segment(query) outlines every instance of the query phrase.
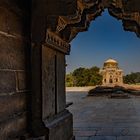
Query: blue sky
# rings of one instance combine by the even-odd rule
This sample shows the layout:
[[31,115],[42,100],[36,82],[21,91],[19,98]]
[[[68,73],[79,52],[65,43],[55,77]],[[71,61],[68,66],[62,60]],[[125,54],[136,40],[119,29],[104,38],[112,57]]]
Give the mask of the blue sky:
[[120,68],[124,69],[125,74],[132,72],[135,72],[140,71],[140,38],[139,38],[132,32],[124,31],[122,26],[122,22],[109,15],[107,10],[101,14],[103,15],[98,17],[97,16],[96,20],[91,23],[88,31],[79,33],[75,39],[71,42],[71,51],[70,55],[66,57],[66,61],[68,65],[66,69],[67,73],[71,72],[75,69],[79,67],[90,67],[95,66],[102,67],[104,61],[108,59],[108,58],[112,58],[118,61],[119,63]]

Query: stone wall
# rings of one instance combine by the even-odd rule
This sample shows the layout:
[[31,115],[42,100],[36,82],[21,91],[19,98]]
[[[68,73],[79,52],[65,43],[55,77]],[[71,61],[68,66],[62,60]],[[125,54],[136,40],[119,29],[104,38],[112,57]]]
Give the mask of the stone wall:
[[[61,38],[54,34],[50,34],[54,39],[47,42],[46,39],[46,22],[40,22],[36,21],[36,17],[40,18],[40,20],[45,21],[43,16],[47,16],[41,11],[37,11],[43,9],[37,6],[43,6],[42,2],[37,0],[36,1],[39,4],[32,5],[32,17],[30,17],[30,10],[31,6],[28,0],[1,0],[0,3],[0,140],[25,140],[30,139],[37,140],[35,139],[60,140],[68,140],[72,139],[73,135],[72,128],[72,114],[66,110],[65,87],[65,55],[69,50],[69,44],[65,43]],[[32,33],[30,28],[32,23]],[[57,43],[53,41],[57,39]]]
[[[28,74],[30,70],[29,69],[30,58],[29,57],[30,51],[29,24],[29,15],[26,1],[22,1],[18,2],[17,0],[1,0],[0,3],[0,139],[3,140],[11,140],[23,135],[27,129],[27,97],[30,93],[29,75]],[[26,7],[26,10],[23,9]]]

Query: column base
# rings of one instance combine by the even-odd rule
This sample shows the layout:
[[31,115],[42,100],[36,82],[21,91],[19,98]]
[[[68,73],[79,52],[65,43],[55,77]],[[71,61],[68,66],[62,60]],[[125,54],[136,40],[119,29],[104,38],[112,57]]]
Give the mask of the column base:
[[52,120],[45,120],[44,123],[47,128],[49,131],[48,135],[46,139],[49,140],[73,140],[75,139],[73,135],[73,123],[72,114],[67,110],[65,110],[65,111],[59,114]]

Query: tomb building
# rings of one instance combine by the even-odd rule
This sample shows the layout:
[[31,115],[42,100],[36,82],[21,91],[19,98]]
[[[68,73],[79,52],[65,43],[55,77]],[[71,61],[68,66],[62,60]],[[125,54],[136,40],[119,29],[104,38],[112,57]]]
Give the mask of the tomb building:
[[104,86],[117,86],[117,85],[119,86],[123,84],[123,70],[121,70],[118,66],[118,62],[116,60],[112,59],[109,59],[105,61],[103,67],[100,71],[100,73],[103,77],[102,84]]

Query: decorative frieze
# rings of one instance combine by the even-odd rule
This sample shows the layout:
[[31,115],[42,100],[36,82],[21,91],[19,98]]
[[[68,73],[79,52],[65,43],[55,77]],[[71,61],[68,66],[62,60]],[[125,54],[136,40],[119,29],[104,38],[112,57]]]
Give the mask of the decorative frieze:
[[58,23],[56,31],[58,33],[62,30],[67,26],[67,24],[66,20],[63,20],[65,19],[61,16],[59,16],[58,21]]
[[[74,12],[76,13],[72,15],[60,16],[59,15],[58,20],[56,24],[56,28],[55,33],[57,33],[58,37],[60,35],[62,37],[62,41],[65,38],[67,42],[70,42],[79,32],[87,30],[89,25],[92,20],[95,20],[96,17],[100,15],[105,8],[108,8],[110,15],[111,15],[121,20],[126,23],[127,21],[127,24],[123,24],[124,28],[134,32],[138,35],[140,32],[138,29],[140,25],[140,12],[135,10],[136,8],[136,1],[132,1],[128,0],[127,1],[121,0],[105,0],[101,1],[97,0],[77,0],[77,11]],[[64,31],[65,33],[68,31],[67,37],[65,37]],[[130,4],[131,2],[133,6],[130,9]],[[130,28],[131,25],[131,30]],[[68,36],[69,33],[69,38]]]
[[134,12],[134,13],[129,14],[131,13],[124,13],[123,16],[125,20],[130,20],[138,22],[136,23],[140,25],[140,14],[138,12]]
[[44,45],[46,45],[52,48],[62,52],[66,54],[69,54],[70,50],[70,44],[65,41],[59,37],[56,33],[50,32],[52,31],[47,30],[46,36],[46,40]]
[[77,10],[75,15],[69,16],[59,16],[58,21],[57,27],[56,30],[57,34],[58,33],[64,29],[66,29],[64,28],[68,25],[77,23],[81,21],[81,15],[83,14],[79,14],[82,12],[79,10]]
[[59,32],[63,30],[68,25],[79,23],[81,20],[82,15],[84,10],[87,9],[89,9],[94,6],[98,4],[98,1],[88,0],[77,0],[77,10],[75,14],[74,15],[64,16],[59,16],[58,20],[58,24],[56,30],[56,32]]
[[113,7],[109,7],[109,12],[110,14],[118,19],[122,20],[124,29],[128,31],[130,31],[135,32],[138,37],[140,36],[140,29],[139,31],[140,25],[140,12],[136,11],[138,12],[134,12],[126,11],[123,5],[122,10],[121,8],[117,9],[119,8],[114,6]]
[[117,8],[118,8],[122,9],[123,7],[123,1],[121,0],[113,0],[109,3],[112,5],[116,7]]

